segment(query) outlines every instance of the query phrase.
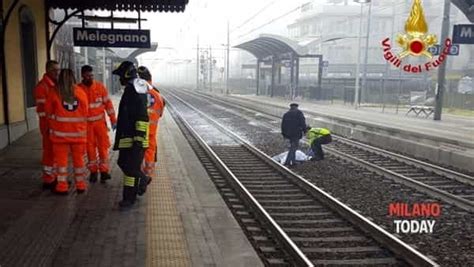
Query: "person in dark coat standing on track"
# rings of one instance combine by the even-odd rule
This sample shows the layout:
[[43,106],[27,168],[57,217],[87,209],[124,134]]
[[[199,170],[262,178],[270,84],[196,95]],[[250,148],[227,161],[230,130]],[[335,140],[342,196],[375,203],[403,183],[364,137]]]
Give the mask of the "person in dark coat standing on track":
[[133,63],[129,61],[124,61],[117,69],[113,71],[113,75],[119,75],[121,84],[125,87],[119,106],[118,118],[115,139],[114,150],[119,150],[118,165],[124,173],[123,192],[123,200],[119,202],[120,207],[124,208],[132,206],[135,202],[137,194],[141,195],[145,193],[147,185],[150,179],[142,171],[141,167],[144,157],[145,151],[149,145],[148,135],[149,129],[149,122],[147,102],[148,83],[138,77],[137,69]]
[[300,139],[302,138],[304,133],[306,129],[306,123],[304,115],[302,111],[298,109],[298,103],[291,103],[289,111],[285,113],[282,119],[281,132],[284,138],[289,140],[290,144],[290,147],[285,163],[286,166],[291,166],[296,164],[296,152],[298,148]]

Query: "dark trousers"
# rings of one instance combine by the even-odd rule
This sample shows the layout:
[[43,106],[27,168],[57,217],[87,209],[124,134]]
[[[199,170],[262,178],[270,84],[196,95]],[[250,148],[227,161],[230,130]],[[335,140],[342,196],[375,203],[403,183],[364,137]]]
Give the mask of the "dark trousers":
[[285,163],[285,165],[292,165],[296,164],[296,152],[299,146],[299,139],[295,138],[296,139],[290,139],[290,146],[289,150]]
[[324,135],[326,136],[322,136],[314,140],[311,146],[311,148],[314,154],[315,159],[318,159],[323,160],[324,158],[324,153],[322,147],[323,144],[328,144],[332,142],[332,138],[331,135]]
[[133,202],[136,200],[136,197],[140,180],[144,178],[145,174],[143,173],[141,168],[144,156],[145,150],[142,148],[135,147],[130,149],[124,149],[120,150],[118,160],[118,165],[121,169],[125,176],[124,178],[123,195],[123,199]]

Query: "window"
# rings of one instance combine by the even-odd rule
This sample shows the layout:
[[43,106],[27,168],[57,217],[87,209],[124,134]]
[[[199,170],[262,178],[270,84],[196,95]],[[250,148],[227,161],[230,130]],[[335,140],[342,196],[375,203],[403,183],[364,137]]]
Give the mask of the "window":
[[36,45],[36,30],[33,13],[31,11],[27,6],[22,6],[19,11],[20,23],[21,51],[22,59],[24,91],[25,100],[27,109],[35,106],[33,91],[38,79],[37,70]]
[[301,26],[301,36],[305,36],[308,35],[309,31],[309,25],[305,24]]

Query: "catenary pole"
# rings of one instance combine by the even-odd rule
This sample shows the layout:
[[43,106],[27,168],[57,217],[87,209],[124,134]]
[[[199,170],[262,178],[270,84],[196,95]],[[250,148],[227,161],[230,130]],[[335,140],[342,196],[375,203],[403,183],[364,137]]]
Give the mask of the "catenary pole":
[[[434,120],[441,120],[443,100],[444,93],[446,90],[446,75],[447,61],[450,57],[446,57],[446,61],[439,67],[438,72],[438,84],[436,92],[436,103],[434,116]],[[450,24],[450,12],[451,0],[444,0],[444,12],[442,26],[441,37],[440,39],[442,51],[445,49],[445,41],[448,37]]]

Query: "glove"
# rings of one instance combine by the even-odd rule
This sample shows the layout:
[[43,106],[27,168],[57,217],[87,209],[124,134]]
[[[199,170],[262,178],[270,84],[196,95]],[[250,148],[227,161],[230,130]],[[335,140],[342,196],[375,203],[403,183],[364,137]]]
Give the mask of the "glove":
[[115,123],[111,124],[111,127],[114,132],[117,128],[117,125],[118,124]]

